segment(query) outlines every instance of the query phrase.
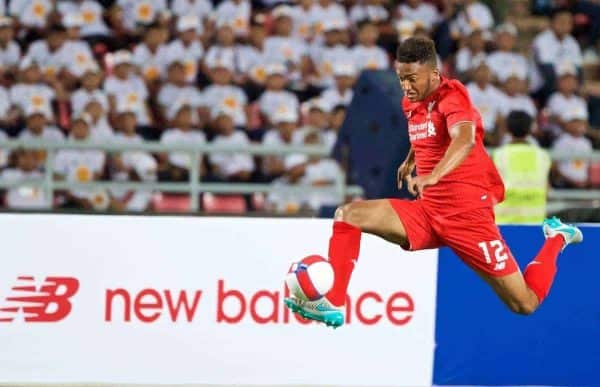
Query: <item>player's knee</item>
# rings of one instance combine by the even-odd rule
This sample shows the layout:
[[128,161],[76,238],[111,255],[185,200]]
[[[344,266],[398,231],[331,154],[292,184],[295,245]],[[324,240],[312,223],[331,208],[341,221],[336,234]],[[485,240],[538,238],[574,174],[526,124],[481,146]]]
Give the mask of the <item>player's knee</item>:
[[508,305],[512,312],[522,315],[530,315],[536,311],[538,304],[532,300],[518,300],[508,303]]
[[361,227],[361,218],[360,213],[361,211],[357,208],[357,204],[353,202],[342,205],[337,208],[334,216],[335,221],[342,221],[349,224],[359,228]]

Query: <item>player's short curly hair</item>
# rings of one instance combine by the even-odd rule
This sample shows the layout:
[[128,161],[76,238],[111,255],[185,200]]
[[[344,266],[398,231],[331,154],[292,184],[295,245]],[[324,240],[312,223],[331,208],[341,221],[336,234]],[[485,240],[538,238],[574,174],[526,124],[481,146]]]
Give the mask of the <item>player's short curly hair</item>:
[[437,63],[437,55],[434,42],[430,39],[425,37],[411,37],[400,43],[397,48],[396,56],[396,60],[401,63],[412,63],[417,62],[421,64],[428,63],[436,67]]

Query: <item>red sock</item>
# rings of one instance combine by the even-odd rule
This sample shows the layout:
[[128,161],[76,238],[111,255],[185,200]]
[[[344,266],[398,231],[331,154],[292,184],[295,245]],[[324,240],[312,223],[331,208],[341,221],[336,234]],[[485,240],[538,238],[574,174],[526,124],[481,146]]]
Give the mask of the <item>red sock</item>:
[[564,239],[561,234],[547,239],[539,252],[533,261],[528,264],[525,270],[524,277],[528,287],[537,295],[540,305],[547,295],[550,289],[557,270],[556,265],[557,258],[564,244]]
[[327,299],[335,306],[342,306],[345,302],[347,289],[354,266],[354,262],[359,256],[361,233],[360,229],[352,225],[342,221],[335,221],[333,225],[333,233],[330,239],[329,248],[329,260],[334,270],[335,274],[334,285],[327,295]]

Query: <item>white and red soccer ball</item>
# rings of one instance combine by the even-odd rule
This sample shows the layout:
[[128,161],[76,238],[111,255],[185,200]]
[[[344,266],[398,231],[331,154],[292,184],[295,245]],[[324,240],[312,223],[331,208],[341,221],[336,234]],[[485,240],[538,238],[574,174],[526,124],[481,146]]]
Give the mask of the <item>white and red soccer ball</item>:
[[332,288],[334,281],[334,271],[328,260],[321,256],[317,255],[310,255],[297,262],[292,264],[286,276],[285,282],[291,294],[295,297],[299,299],[311,301],[317,300],[324,296]]

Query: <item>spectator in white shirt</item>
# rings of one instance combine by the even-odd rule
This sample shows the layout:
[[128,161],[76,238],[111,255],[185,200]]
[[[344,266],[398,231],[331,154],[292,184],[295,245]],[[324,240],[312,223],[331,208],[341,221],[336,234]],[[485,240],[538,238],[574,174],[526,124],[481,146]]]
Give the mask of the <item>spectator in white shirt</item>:
[[41,30],[47,27],[48,19],[54,7],[53,0],[11,0],[9,4],[9,11],[10,15],[18,19],[20,24],[29,29],[34,29]]
[[530,96],[526,94],[527,88],[527,83],[526,79],[523,79],[516,75],[511,75],[506,81],[504,85],[504,92],[506,96],[502,104],[502,114],[505,118],[511,110],[519,110],[524,111],[531,116],[535,120],[537,116],[537,109],[533,100]]
[[347,106],[351,103],[353,96],[353,87],[356,81],[357,72],[353,62],[336,62],[333,67],[333,73],[335,81],[335,85],[332,87],[327,89],[321,94],[321,98],[330,106],[342,105]]
[[345,25],[348,25],[348,17],[345,8],[340,4],[332,0],[317,0],[316,4],[312,8],[312,13],[311,18],[313,23],[315,36],[317,41],[323,40],[320,36],[325,30],[325,24],[334,20],[336,20]]
[[228,57],[223,57],[222,61],[216,60],[212,63],[206,63],[210,68],[210,77],[212,84],[204,89],[201,96],[202,114],[203,121],[208,121],[211,109],[217,106],[224,106],[232,112],[234,119],[234,123],[236,127],[246,127],[247,122],[248,106],[247,107],[248,100],[244,91],[239,87],[232,85],[233,73],[233,64]]
[[[51,208],[51,202],[40,187],[22,185],[17,187],[8,189],[4,195],[4,204],[6,208],[20,210],[47,209]],[[13,183],[18,181],[38,179],[42,180],[43,174],[39,169],[39,162],[35,151],[21,149],[14,152],[16,163],[16,167],[4,169],[0,173],[0,181]]]
[[102,88],[102,84],[104,79],[102,70],[96,65],[91,65],[86,69],[81,78],[81,87],[74,92],[71,96],[71,107],[75,115],[79,115],[90,100],[95,99],[101,103],[104,110],[108,112],[109,106],[108,97],[106,93]]
[[[239,152],[233,153],[210,153],[209,160],[212,167],[213,174],[220,180],[235,182],[249,181],[255,168],[253,157],[247,153]],[[240,130],[235,130],[233,115],[229,108],[222,106],[216,106],[211,113],[217,133],[218,133],[212,141],[213,145],[222,145],[224,144],[242,146],[251,144],[245,132]]]
[[[153,156],[147,152],[132,150],[120,153],[112,156],[110,160],[110,176],[113,181],[140,181],[153,182],[157,180],[157,163]],[[144,211],[149,208],[152,196],[152,192],[147,190],[140,190],[134,191],[118,188],[109,190],[111,197],[111,205],[115,210],[122,211]],[[117,115],[117,127],[118,131],[113,138],[114,142],[122,144],[140,144],[143,140],[136,130],[137,125],[136,118],[136,112],[130,109],[127,105],[118,106]]]
[[292,6],[293,12],[293,35],[308,42],[312,40],[314,33],[314,27],[313,25],[314,21],[312,17],[315,0],[298,0],[295,5]]
[[22,115],[29,107],[37,108],[43,108],[51,111],[52,102],[56,99],[56,93],[54,89],[42,82],[42,76],[39,65],[31,60],[27,58],[21,61],[19,78],[20,82],[14,85],[10,90],[10,96],[11,104],[15,106]]
[[570,35],[573,28],[573,15],[569,12],[565,10],[559,9],[552,17],[550,28],[538,34],[534,40],[533,45],[537,72],[543,81],[539,88],[536,88],[539,97],[545,100],[555,88],[556,72],[559,66],[564,66],[570,64],[575,66],[579,72],[582,62],[582,54],[578,42]]
[[342,19],[325,21],[323,26],[324,36],[324,45],[317,42],[312,45],[310,54],[316,70],[316,77],[313,81],[314,85],[322,88],[332,86],[335,82],[333,76],[333,67],[334,63],[341,61],[353,62],[353,58],[352,51],[349,49],[344,41],[347,27],[347,22]]
[[113,58],[113,74],[106,78],[104,85],[104,89],[108,95],[110,108],[114,118],[114,114],[117,106],[125,106],[136,113],[136,119],[139,126],[150,126],[152,123],[147,101],[149,96],[148,90],[142,78],[135,74],[131,53],[125,50],[121,50],[114,53]]
[[30,45],[24,59],[36,62],[41,68],[47,80],[53,80],[57,78],[62,68],[67,64],[70,57],[68,56],[69,52],[65,50],[65,44],[68,39],[65,27],[61,25],[54,25],[48,32],[45,40],[41,39],[34,42]]
[[73,88],[79,79],[88,68],[93,67],[98,67],[89,45],[87,42],[80,39],[80,33],[83,20],[80,14],[68,14],[63,19],[63,23],[67,30],[67,40],[62,47],[63,69],[60,75],[61,81],[68,89]]
[[[274,112],[271,120],[273,128],[267,131],[263,137],[262,144],[268,146],[291,145],[297,128],[298,116],[298,112],[285,106],[282,106]],[[262,160],[262,171],[264,175],[269,181],[284,174],[287,171],[284,163],[285,157],[277,155],[265,155]]]
[[173,40],[169,45],[169,50],[167,55],[169,62],[176,60],[181,61],[185,67],[185,76],[186,82],[191,83],[195,82],[198,74],[199,66],[201,60],[204,55],[204,49],[198,35],[202,32],[202,25],[197,15],[186,15],[178,17],[177,24],[178,39]]
[[489,30],[493,28],[494,24],[494,20],[492,14],[487,5],[484,4],[476,0],[463,0],[458,2],[459,10],[457,15],[451,26],[452,33],[456,39],[470,35],[473,30]]
[[528,73],[528,66],[526,58],[524,56],[513,51],[518,30],[513,24],[506,23],[497,27],[495,33],[495,41],[497,45],[497,50],[489,54],[487,59],[487,63],[491,70],[494,77],[499,83],[503,83],[511,75],[516,74],[521,78],[526,78]]
[[218,24],[226,20],[231,23],[235,36],[239,37],[243,37],[247,36],[249,29],[250,19],[252,12],[252,7],[250,1],[246,0],[224,0],[215,8],[214,17]]
[[586,100],[576,94],[580,86],[577,77],[575,66],[560,66],[557,72],[557,91],[552,94],[549,99],[547,105],[547,111],[549,115],[549,120],[553,127],[552,133],[557,136],[560,132],[560,128],[567,124],[562,119],[562,115],[566,112],[584,112],[585,116],[588,116],[588,110]]
[[[100,179],[104,171],[106,156],[104,152],[100,150],[78,149],[64,149],[57,151],[54,162],[54,172],[56,180],[65,180],[78,183],[86,183]],[[79,188],[67,191],[66,196],[67,202],[66,206],[87,209],[98,208],[97,206],[104,207],[108,205],[107,195],[105,191],[100,191],[88,188]],[[84,113],[72,119],[69,136],[69,140],[75,142],[84,143],[91,140],[90,132],[91,118]]]
[[[588,127],[588,118],[587,113],[583,110],[568,110],[563,113],[561,118],[564,123],[564,131],[553,144],[553,151],[575,155],[584,155],[593,151],[591,140],[585,137]],[[559,161],[555,163],[553,168],[555,184],[561,187],[583,189],[589,187],[589,161],[584,158],[576,158],[566,161]]]
[[370,21],[374,23],[385,23],[389,18],[389,14],[384,5],[386,1],[384,0],[362,0],[350,8],[350,20],[355,24],[364,21]]
[[407,0],[398,6],[397,11],[397,18],[403,20],[409,20],[415,23],[417,27],[423,27],[429,32],[433,30],[436,25],[440,22],[441,16],[435,6],[422,0]]
[[163,118],[167,118],[169,108],[175,105],[180,106],[186,105],[192,107],[192,125],[200,125],[198,108],[199,109],[202,101],[200,93],[196,87],[188,84],[186,81],[186,75],[185,66],[181,60],[176,60],[168,65],[168,82],[163,85],[158,93],[157,100]]
[[143,41],[135,47],[133,52],[132,61],[140,70],[149,88],[153,88],[156,81],[163,77],[166,69],[166,61],[168,54],[168,48],[165,43],[168,39],[168,32],[166,28],[156,23],[154,23],[146,28],[143,35]]
[[194,16],[204,23],[208,22],[212,16],[213,10],[213,6],[212,1],[206,0],[173,0],[171,4],[171,9],[174,14],[179,18],[187,16]]
[[273,114],[282,106],[295,111],[299,110],[299,101],[295,94],[285,90],[288,83],[286,67],[280,63],[269,63],[265,69],[267,78],[266,79],[265,90],[258,100],[259,108],[265,122],[270,126]]
[[484,140],[486,145],[495,146],[499,145],[501,130],[503,127],[503,110],[502,105],[506,97],[503,92],[498,89],[491,84],[491,74],[490,69],[485,63],[481,63],[474,71],[473,76],[473,81],[467,84],[467,90],[472,101],[481,115],[485,132],[485,136]]
[[481,64],[485,62],[487,58],[487,54],[485,50],[485,45],[486,45],[484,37],[488,32],[477,29],[470,32],[467,42],[467,45],[458,50],[456,57],[456,69],[459,78],[464,82],[471,81],[473,70]]
[[[163,132],[160,140],[162,144],[177,145],[203,145],[207,142],[204,132],[193,127],[192,117],[194,110],[193,106],[185,103],[174,103],[169,109],[167,118],[172,122],[172,127]],[[192,165],[192,158],[190,154],[186,152],[171,152],[170,154],[159,154],[159,175],[160,179],[175,181],[185,181],[189,180],[189,171]],[[205,170],[203,160],[203,154],[199,154],[198,165],[200,177],[205,176]]]
[[83,112],[88,114],[91,120],[90,129],[91,134],[90,134],[92,141],[103,142],[112,141],[114,134],[113,128],[111,126],[108,121],[107,115],[108,111],[105,107],[105,103],[95,97],[93,97],[84,105]]
[[306,121],[307,125],[301,128],[296,133],[293,140],[295,144],[303,143],[302,142],[306,131],[314,129],[318,130],[321,133],[323,142],[331,152],[337,140],[337,133],[331,125],[331,113],[334,107],[330,105],[327,101],[321,98],[314,98],[303,103],[301,109],[303,113],[307,118]]
[[[25,112],[26,116],[26,126],[17,137],[22,140],[42,140],[59,143],[64,141],[64,135],[56,126],[49,125],[52,115],[49,107],[43,105],[41,106],[29,106]],[[40,166],[46,159],[46,150],[36,150],[36,158]]]
[[156,21],[161,13],[168,10],[166,0],[118,0],[117,4],[123,11],[123,18],[125,26],[130,30],[134,30],[139,26],[145,26],[151,24]]
[[87,0],[73,0],[71,1],[61,1],[57,2],[57,8],[62,17],[68,14],[78,14],[82,17],[81,36],[87,39],[91,39],[102,38],[110,35],[110,31],[103,19],[104,8],[97,1]]
[[297,80],[308,74],[310,70],[311,64],[308,54],[308,48],[303,40],[293,35],[293,16],[294,10],[285,4],[277,7],[271,12],[274,19],[274,25],[273,34],[265,40],[264,47],[264,52],[265,60],[270,62],[277,61],[282,62],[287,66],[288,76],[291,80]]
[[353,60],[357,67],[358,71],[367,70],[383,70],[389,68],[389,58],[385,51],[376,44],[379,37],[379,30],[376,24],[367,20],[358,24],[358,42],[352,49]]
[[21,50],[14,38],[14,30],[12,17],[0,17],[0,75],[6,74],[13,77],[16,73],[21,56]]

